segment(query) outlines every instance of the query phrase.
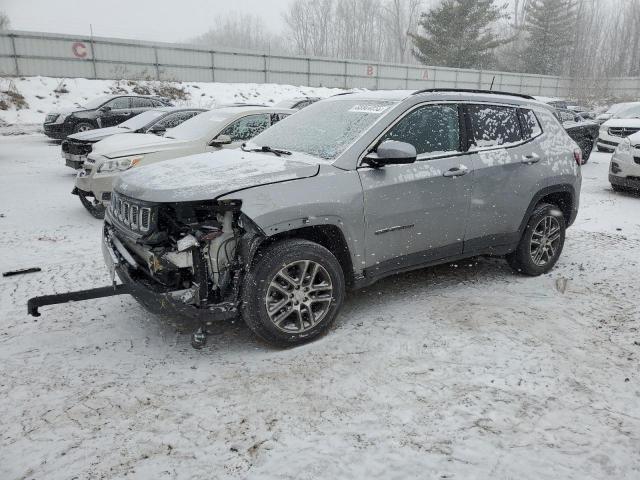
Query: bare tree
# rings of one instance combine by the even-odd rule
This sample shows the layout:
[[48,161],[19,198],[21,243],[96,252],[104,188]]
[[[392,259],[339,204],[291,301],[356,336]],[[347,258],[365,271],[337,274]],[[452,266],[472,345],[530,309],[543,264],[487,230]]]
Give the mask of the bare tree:
[[394,51],[394,59],[399,62],[403,63],[407,62],[410,51],[410,38],[409,34],[415,32],[417,26],[418,14],[421,4],[421,0],[390,0],[382,7],[385,14],[387,34],[390,37],[389,40],[393,45]]
[[5,12],[1,11],[0,12],[0,30],[9,30],[11,25],[10,24],[10,20],[8,16]]

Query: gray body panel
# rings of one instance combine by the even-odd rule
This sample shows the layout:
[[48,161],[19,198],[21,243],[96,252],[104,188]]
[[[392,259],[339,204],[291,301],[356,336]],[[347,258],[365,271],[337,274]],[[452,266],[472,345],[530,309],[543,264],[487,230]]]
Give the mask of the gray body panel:
[[[170,202],[224,199],[242,199],[242,210],[268,237],[305,227],[332,225],[341,230],[349,248],[355,277],[378,276],[416,266],[481,253],[492,253],[491,247],[506,245],[515,248],[528,213],[542,193],[551,188],[567,187],[573,194],[577,206],[580,184],[580,170],[572,156],[576,146],[547,108],[535,101],[514,96],[457,92],[420,93],[400,92],[368,92],[348,97],[398,101],[332,163],[295,152],[291,156],[277,157],[273,154],[224,151],[184,158],[138,169],[120,176],[115,188],[121,193],[150,202]],[[362,160],[386,129],[411,108],[418,105],[443,102],[466,103],[487,103],[533,109],[539,118],[544,133],[534,139],[511,145],[422,160],[408,165],[389,165],[376,169],[362,164]],[[453,178],[444,177],[443,172],[461,166],[467,169],[467,175]],[[528,164],[522,160],[531,155],[539,157],[539,162]],[[322,102],[339,102],[340,95]],[[296,122],[295,115],[281,122]]]

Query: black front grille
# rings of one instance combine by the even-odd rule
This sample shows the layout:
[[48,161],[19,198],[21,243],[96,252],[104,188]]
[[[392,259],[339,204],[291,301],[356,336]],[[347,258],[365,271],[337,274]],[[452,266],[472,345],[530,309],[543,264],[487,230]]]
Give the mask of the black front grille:
[[62,144],[62,152],[67,153],[74,155],[87,156],[92,150],[92,145],[91,143],[75,141],[71,140],[65,140]]
[[640,130],[640,128],[620,127],[610,127],[608,131],[610,135],[625,138],[636,133]]
[[153,206],[138,201],[113,192],[111,197],[110,210],[111,217],[119,224],[138,235],[145,235],[154,230],[154,224],[157,218],[157,208]]

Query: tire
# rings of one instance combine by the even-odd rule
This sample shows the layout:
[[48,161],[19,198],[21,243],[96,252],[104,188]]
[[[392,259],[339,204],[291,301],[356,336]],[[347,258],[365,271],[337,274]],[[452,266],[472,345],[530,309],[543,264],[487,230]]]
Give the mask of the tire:
[[94,218],[99,219],[104,219],[105,211],[106,209],[102,203],[95,200],[92,200],[88,197],[82,191],[78,191],[78,196],[82,204],[86,209]]
[[[315,339],[327,331],[335,319],[343,303],[345,295],[345,285],[344,274],[339,262],[330,251],[318,244],[303,239],[291,239],[274,243],[258,254],[252,267],[246,275],[243,283],[241,313],[244,320],[251,330],[259,337],[270,344],[281,347],[297,346]],[[275,307],[270,314],[267,309],[268,305]],[[315,275],[302,275],[303,271]]]
[[74,126],[73,133],[77,133],[95,129],[95,127],[92,123],[86,122],[80,122]]
[[620,193],[624,193],[628,191],[629,190],[625,187],[620,185],[615,184],[611,184],[612,189],[616,192]]
[[[565,240],[566,226],[564,217],[556,205],[541,203],[536,207],[529,220],[522,237],[516,250],[507,256],[508,263],[517,272],[531,276],[538,276],[549,272],[556,264],[562,252]],[[541,259],[536,261],[539,254]]]

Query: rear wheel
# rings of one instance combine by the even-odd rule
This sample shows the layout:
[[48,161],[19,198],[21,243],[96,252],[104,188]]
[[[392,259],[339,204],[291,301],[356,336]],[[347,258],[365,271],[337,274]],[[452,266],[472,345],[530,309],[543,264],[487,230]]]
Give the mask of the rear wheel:
[[78,191],[78,195],[82,204],[93,217],[99,219],[104,219],[105,212],[105,208],[103,204],[99,201],[94,198],[87,196],[83,191]]
[[343,303],[345,292],[344,274],[338,261],[330,251],[320,245],[306,240],[293,239],[279,242],[268,247],[259,254],[254,265],[245,277],[243,289],[242,316],[252,331],[265,341],[278,346],[295,346],[311,341],[326,332],[334,320]]
[[566,226],[564,216],[555,205],[543,203],[537,206],[530,218],[524,233],[516,250],[507,256],[507,260],[511,267],[518,272],[532,276],[537,276],[549,272],[556,264],[561,254],[564,245]]

